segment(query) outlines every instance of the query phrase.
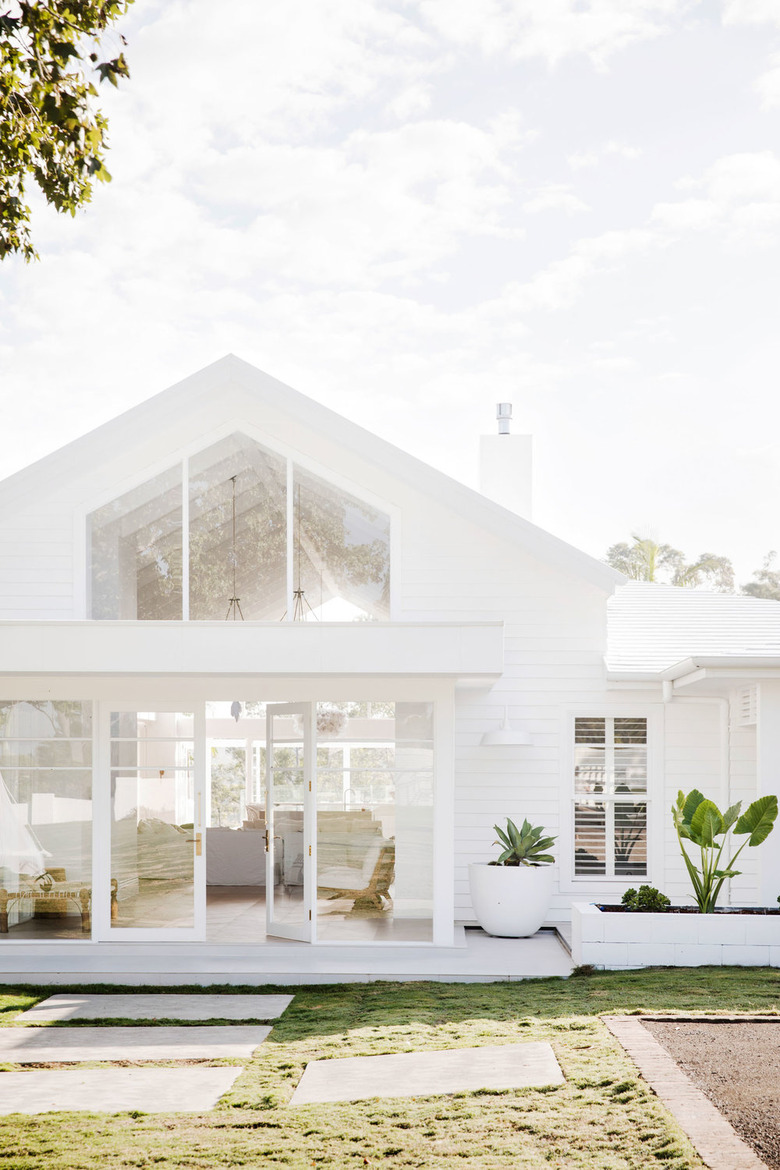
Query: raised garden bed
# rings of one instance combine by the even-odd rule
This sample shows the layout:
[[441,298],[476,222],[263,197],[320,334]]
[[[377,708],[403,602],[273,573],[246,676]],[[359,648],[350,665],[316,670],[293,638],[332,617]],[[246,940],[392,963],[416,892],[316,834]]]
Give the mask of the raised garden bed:
[[703,915],[694,908],[676,907],[661,913],[626,912],[621,906],[601,906],[591,903],[575,903],[572,907],[572,953],[575,964],[614,970],[659,966],[731,965],[738,966],[780,966],[780,910],[759,908],[727,908]]

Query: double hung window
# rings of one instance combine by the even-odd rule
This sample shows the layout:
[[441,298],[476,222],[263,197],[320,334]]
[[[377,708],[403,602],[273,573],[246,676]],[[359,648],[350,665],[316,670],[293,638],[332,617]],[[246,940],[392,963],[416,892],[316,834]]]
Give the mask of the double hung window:
[[574,754],[574,877],[646,877],[648,850],[647,837],[648,719],[632,717],[579,717],[575,719]]

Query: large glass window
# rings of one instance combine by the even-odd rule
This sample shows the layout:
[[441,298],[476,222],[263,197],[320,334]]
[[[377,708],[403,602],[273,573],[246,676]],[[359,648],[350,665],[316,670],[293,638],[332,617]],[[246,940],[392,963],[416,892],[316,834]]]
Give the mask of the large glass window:
[[194,620],[221,620],[228,618],[252,620],[278,620],[286,609],[287,574],[286,461],[238,433],[209,448],[189,461],[189,617]]
[[89,935],[91,925],[92,861],[92,715],[90,702],[66,701],[13,701],[0,701],[0,941],[5,938],[65,938]]
[[91,616],[100,619],[176,620],[182,617],[182,506],[181,467],[177,466],[133,489],[91,514],[88,523],[91,570]]
[[[381,620],[389,618],[390,524],[388,516],[237,432],[91,513],[88,520],[92,617],[97,619],[326,621]],[[292,499],[287,499],[287,484],[292,479]]]
[[389,518],[355,498],[296,468],[294,480],[294,571],[296,604],[302,617],[341,621],[389,618]]
[[574,874],[579,877],[624,877],[647,876],[647,718],[575,718],[574,779]]

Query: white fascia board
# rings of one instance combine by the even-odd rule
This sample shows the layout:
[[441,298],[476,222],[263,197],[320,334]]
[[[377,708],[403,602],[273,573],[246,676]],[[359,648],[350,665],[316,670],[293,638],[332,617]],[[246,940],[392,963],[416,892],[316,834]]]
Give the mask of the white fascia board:
[[732,656],[705,656],[685,659],[661,671],[653,672],[607,670],[606,675],[609,682],[621,683],[655,682],[672,681],[676,687],[689,686],[705,680],[711,681],[732,679],[737,680],[769,678],[780,677],[780,657],[776,655],[736,655]]
[[0,675],[243,675],[285,677],[382,676],[421,676],[494,680],[502,676],[504,661],[503,622],[465,623],[273,623],[254,622],[6,621],[0,623]]
[[624,575],[395,446],[235,356],[228,355],[0,482],[0,503],[10,503],[21,495],[27,496],[40,487],[50,490],[53,483],[90,459],[106,459],[106,452],[126,443],[128,430],[132,431],[139,416],[144,416],[148,427],[174,426],[182,411],[191,409],[195,400],[207,395],[220,408],[229,389],[239,388],[254,403],[265,401],[268,405],[301,421],[402,479],[424,495],[431,497],[500,537],[523,548],[543,562],[593,584],[608,595],[627,580]]

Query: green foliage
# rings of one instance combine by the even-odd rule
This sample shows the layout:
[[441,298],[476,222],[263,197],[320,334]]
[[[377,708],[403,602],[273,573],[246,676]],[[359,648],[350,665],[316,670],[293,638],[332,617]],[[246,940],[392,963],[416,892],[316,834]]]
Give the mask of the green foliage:
[[503,850],[497,861],[489,864],[512,866],[537,866],[554,863],[553,855],[543,852],[553,844],[556,838],[543,836],[546,830],[542,827],[532,827],[526,818],[519,830],[512,820],[508,818],[506,832],[494,825],[499,838],[495,843],[503,846]]
[[[694,789],[686,796],[681,790],[671,810],[681,850],[694,890],[694,896],[701,913],[709,913],[714,910],[724,881],[741,873],[733,868],[737,858],[746,845],[755,847],[762,843],[772,830],[778,813],[778,801],[775,795],[764,796],[753,802],[741,816],[741,801],[722,813],[713,802]],[[731,830],[738,835],[749,835],[725,867],[721,867],[721,858]],[[686,840],[700,848],[701,864],[698,868],[690,858],[684,846]]]
[[663,912],[671,905],[670,900],[657,889],[646,884],[640,886],[638,891],[634,888],[627,889],[622,897],[622,905],[632,912]]
[[765,558],[762,567],[753,573],[753,579],[742,587],[742,592],[746,594],[757,598],[780,601],[780,569],[774,567],[777,554],[776,551],[770,551]]
[[0,15],[0,259],[18,253],[28,261],[36,257],[29,229],[30,209],[26,202],[25,183],[32,178],[49,202],[59,211],[72,213],[91,198],[93,180],[107,181],[111,178],[104,164],[107,119],[95,106],[97,90],[87,76],[88,71],[116,86],[120,77],[130,77],[123,52],[110,59],[99,61],[100,39],[112,23],[125,12],[132,0],[49,0],[45,4],[20,0]]
[[609,547],[606,556],[606,562],[630,578],[641,581],[670,583],[676,586],[693,588],[703,585],[720,592],[732,592],[734,588],[734,577],[732,565],[728,558],[709,553],[702,553],[696,560],[686,563],[683,552],[666,544],[660,544],[650,538],[632,534],[632,545],[622,542]]

